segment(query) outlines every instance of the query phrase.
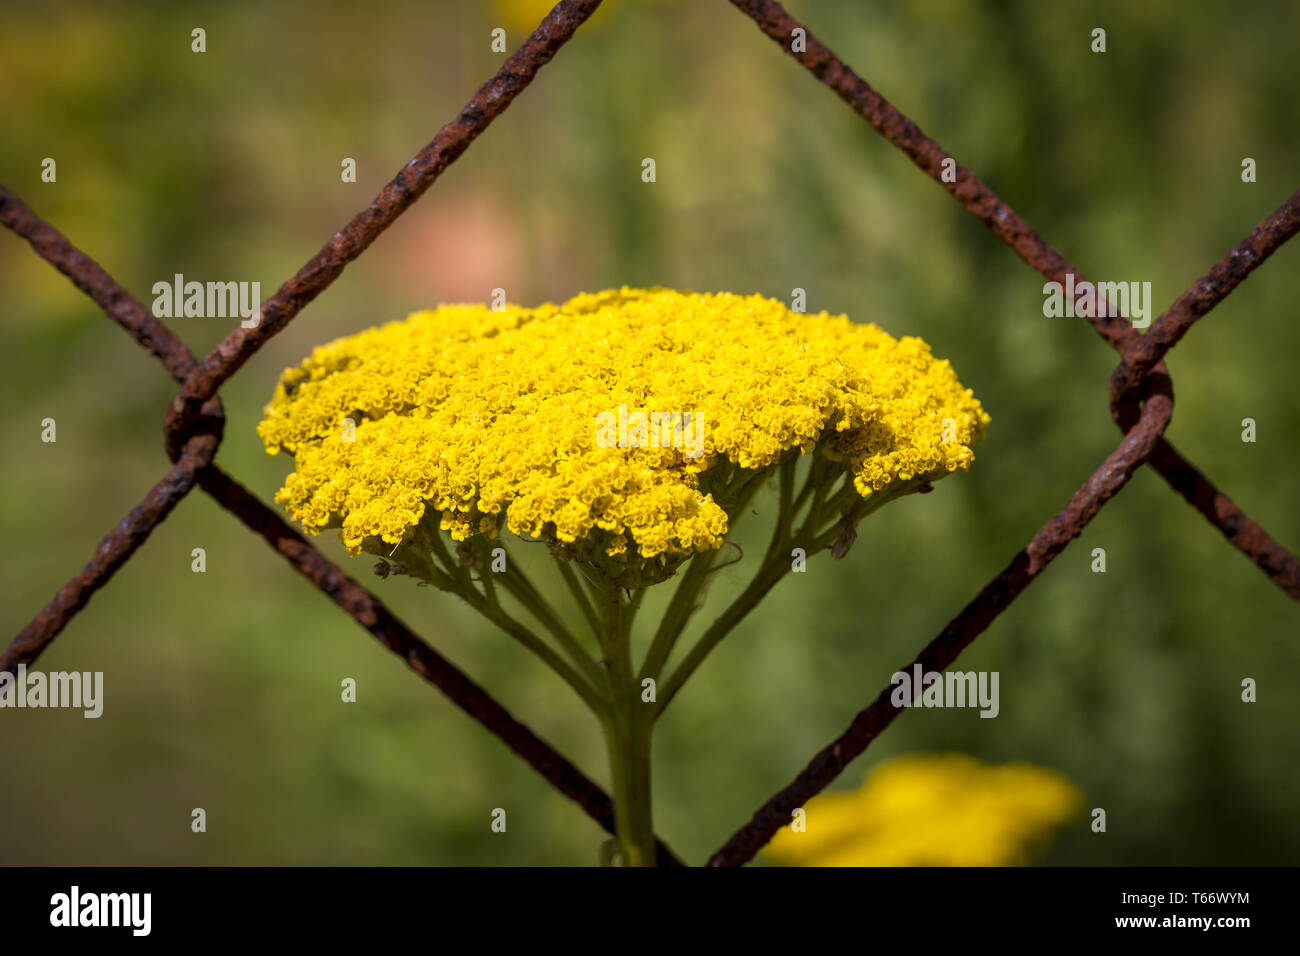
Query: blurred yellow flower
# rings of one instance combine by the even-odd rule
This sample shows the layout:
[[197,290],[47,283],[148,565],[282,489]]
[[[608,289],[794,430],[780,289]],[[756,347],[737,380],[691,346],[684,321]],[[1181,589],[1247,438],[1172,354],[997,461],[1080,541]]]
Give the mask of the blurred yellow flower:
[[[517,47],[529,33],[536,29],[545,16],[555,7],[557,0],[493,0],[497,19],[507,30],[511,49]],[[615,2],[603,2],[588,20],[586,26],[598,21],[610,9],[615,6]]]
[[[448,305],[320,346],[302,366],[286,371],[258,429],[268,452],[291,451],[296,468],[276,497],[310,533],[341,526],[347,548],[387,554],[432,508],[455,540],[495,535],[503,523],[517,534],[579,543],[611,557],[685,555],[721,547],[730,517],[713,495],[728,493],[720,474],[758,476],[792,456],[814,453],[836,474],[848,473],[848,490],[866,499],[881,491],[899,492],[968,467],[989,418],[952,370],[918,338],[895,339],[874,325],[853,323],[845,316],[797,313],[767,297],[622,288],[532,308]],[[694,444],[613,445],[600,426],[629,409],[692,415]]]
[[763,853],[775,863],[804,866],[1000,866],[1025,864],[1047,846],[1054,831],[1071,820],[1082,809],[1083,795],[1063,774],[1023,762],[992,766],[962,754],[915,754],[878,764],[858,792],[822,794],[807,802],[804,833],[784,826]]

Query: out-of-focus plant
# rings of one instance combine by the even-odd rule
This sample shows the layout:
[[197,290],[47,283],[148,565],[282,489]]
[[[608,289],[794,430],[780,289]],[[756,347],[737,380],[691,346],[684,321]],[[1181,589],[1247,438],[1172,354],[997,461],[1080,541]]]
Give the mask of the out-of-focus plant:
[[791,866],[1006,866],[1026,863],[1048,846],[1056,830],[1076,816],[1082,806],[1082,795],[1070,780],[1055,771],[1025,763],[992,766],[962,754],[914,754],[880,763],[856,792],[822,794],[809,801],[798,820],[783,828],[763,852],[771,861]]

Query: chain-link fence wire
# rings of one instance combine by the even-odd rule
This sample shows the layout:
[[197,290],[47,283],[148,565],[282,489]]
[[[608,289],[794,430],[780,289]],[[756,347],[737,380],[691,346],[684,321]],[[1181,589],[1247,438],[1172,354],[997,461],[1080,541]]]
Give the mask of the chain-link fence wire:
[[[0,221],[67,277],[159,360],[181,387],[165,415],[164,436],[172,468],[103,540],[93,556],[0,654],[0,671],[30,665],[194,487],[199,487],[251,529],[372,635],[499,739],[611,834],[615,832],[612,800],[602,789],[403,623],[393,612],[213,462],[225,425],[218,388],[318,295],[422,194],[516,98],[600,4],[601,0],[561,0],[523,44],[383,190],[262,306],[255,325],[236,328],[202,360],[96,263],[1,186]],[[1074,305],[1121,358],[1108,384],[1109,406],[1124,438],[1067,503],[906,667],[942,672],[990,625],[1146,463],[1284,591],[1300,601],[1300,562],[1177,452],[1163,436],[1174,411],[1173,387],[1162,357],[1205,315],[1300,229],[1300,190],[1203,275],[1141,334],[1100,296]],[[855,73],[775,0],[729,0],[756,24],[1041,275],[1064,286],[1069,273],[1080,290],[1085,276],[989,188]],[[782,790],[767,801],[709,860],[710,865],[743,865],[790,820],[791,812],[827,787],[901,712],[891,701],[892,685],[884,690]],[[659,840],[659,865],[682,865],[682,861]]]

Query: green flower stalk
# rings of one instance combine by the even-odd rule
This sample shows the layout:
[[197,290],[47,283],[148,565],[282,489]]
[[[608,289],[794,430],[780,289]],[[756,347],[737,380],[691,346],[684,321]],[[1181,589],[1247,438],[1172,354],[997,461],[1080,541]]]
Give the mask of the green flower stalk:
[[[934,359],[926,343],[836,316],[799,314],[766,297],[623,288],[536,307],[445,306],[320,346],[300,367],[285,371],[259,430],[269,453],[290,452],[296,464],[276,499],[312,534],[337,527],[350,552],[378,555],[380,573],[399,572],[457,596],[553,669],[598,717],[609,745],[620,856],[626,865],[655,864],[650,775],[653,725],[707,656],[794,564],[826,549],[843,557],[863,516],[968,465],[990,419],[947,362]],[[720,550],[758,490],[772,482],[780,500],[769,545],[750,583],[669,670],[669,663],[719,563]],[[566,593],[544,595],[508,552],[503,533],[545,544]],[[645,591],[674,578],[678,582],[661,620],[636,632]],[[644,660],[633,659],[633,633],[650,637]]]

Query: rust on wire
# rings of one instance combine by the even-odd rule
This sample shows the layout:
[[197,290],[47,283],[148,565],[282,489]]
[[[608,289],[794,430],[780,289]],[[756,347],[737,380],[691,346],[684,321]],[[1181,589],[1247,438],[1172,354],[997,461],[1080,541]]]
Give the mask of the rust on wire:
[[[28,623],[0,656],[0,670],[12,670],[19,663],[30,665],[134,552],[186,494],[195,486],[197,471],[210,462],[220,442],[224,418],[219,397],[213,396],[203,407],[204,433],[191,439],[173,457],[174,467],[102,542],[87,565],[61,588],[53,600]],[[197,362],[183,342],[97,264],[4,187],[0,186],[0,222],[29,242],[36,253],[69,278],[150,353],[158,357],[173,378],[181,382]]]
[[1135,388],[1171,347],[1183,337],[1193,324],[1221,302],[1258,267],[1300,230],[1300,190],[1277,210],[1262,221],[1252,232],[1211,268],[1166,311],[1156,319],[1149,330],[1126,347],[1110,382],[1112,402]]
[[[1066,274],[1074,274],[1077,289],[1085,277],[1068,259],[1048,243],[1002,199],[861,78],[775,0],[729,0],[755,21],[759,29],[839,96],[886,139],[904,153],[1031,267],[1049,280],[1064,283]],[[1150,462],[1168,483],[1186,497],[1233,544],[1291,596],[1300,599],[1300,560],[1282,547],[1196,469],[1191,468],[1167,440],[1161,439],[1164,454],[1153,455]],[[1143,338],[1119,312],[1099,297],[1096,302],[1075,305],[1104,340],[1121,353]],[[796,28],[804,32],[805,50],[796,53],[792,42]],[[941,174],[945,160],[952,159],[955,182],[946,182]],[[1231,280],[1234,287],[1244,276],[1231,269],[1219,281]],[[1189,481],[1196,482],[1190,496],[1182,490]],[[1215,507],[1202,507],[1196,502],[1215,501]]]
[[201,362],[168,411],[167,432],[183,437],[193,430],[198,408],[268,340],[286,326],[304,306],[314,299],[427,189],[511,103],[600,4],[601,0],[561,0],[517,51],[509,57],[493,77],[483,84],[454,120],[443,126],[431,141],[382,189],[377,198],[339,231],[302,268],[262,305],[259,323],[251,329],[236,328]]
[[[26,204],[0,185],[0,222],[28,241],[36,253],[65,275],[95,302],[107,316],[119,324],[140,344],[157,357],[175,380],[183,384],[198,362],[184,342],[111,277],[96,261],[74,246],[62,234],[40,218]],[[195,434],[213,434],[219,442],[224,429],[224,413],[219,396],[214,395],[206,400],[188,438]],[[164,434],[169,459],[174,463],[180,459],[185,443],[178,435]]]
[[[1067,258],[1045,241],[1023,218],[982,181],[921,130],[917,125],[858,75],[775,0],[729,0],[732,4],[751,17],[765,34],[827,86],[884,137],[979,220],[1025,262],[1049,280],[1064,283],[1067,272],[1079,276],[1079,272]],[[1094,326],[1116,348],[1128,342],[1136,334],[1125,320],[1117,318],[1094,318]],[[804,50],[794,52],[792,40],[796,29],[804,31]],[[945,160],[952,160],[951,182],[943,178]]]
[[1292,597],[1300,601],[1300,563],[1293,554],[1278,545],[1266,531],[1229,498],[1223,494],[1162,437],[1157,443],[1149,462],[1182,497],[1222,532],[1227,541],[1247,556],[1268,575],[1271,580]]
[[179,501],[194,487],[198,470],[210,462],[219,441],[215,435],[199,435],[191,439],[177,463],[151,490],[142,502],[127,515],[100,544],[94,555],[81,572],[65,584],[50,603],[22,630],[0,656],[0,669],[14,673],[18,664],[31,665],[67,624],[144,542],[158,524],[168,516]]
[[[94,558],[18,636],[0,658],[0,670],[13,671],[19,663],[30,664],[167,514],[155,508],[154,498],[174,505],[195,483],[257,533],[373,635],[509,747],[561,792],[575,801],[604,829],[613,833],[614,817],[610,797],[558,752],[510,714],[462,672],[415,635],[380,602],[252,495],[213,464],[195,471],[184,459],[101,545]],[[178,382],[197,364],[189,348],[96,264],[15,197],[0,187],[0,221],[31,241],[38,254],[59,268],[146,348],[161,359]],[[667,867],[684,865],[665,843],[658,841],[658,861]],[[205,447],[220,435],[192,439],[193,445]],[[151,343],[167,343],[166,355]]]
[[196,362],[182,341],[109,276],[95,261],[71,245],[63,235],[35,215],[22,201],[0,185],[0,222],[29,242],[36,253],[69,278],[75,286],[87,294],[111,318],[126,329],[136,341],[161,360],[172,377],[182,382]]
[[[925,671],[944,671],[1084,528],[1107,501],[1114,497],[1147,459],[1171,415],[1173,406],[1166,378],[1154,384],[1164,387],[1147,400],[1137,424],[1062,510],[1047,523],[998,576],[983,589],[904,670],[908,672],[918,665]],[[791,818],[791,812],[827,787],[902,711],[891,702],[894,684],[887,685],[867,708],[856,715],[847,730],[818,753],[792,783],[768,800],[709,860],[711,866],[737,866],[749,861]]]
[[[1092,478],[993,582],[923,651],[918,661],[932,670],[943,670],[1008,605],[1128,480],[1135,469],[1148,461],[1232,543],[1293,597],[1300,599],[1298,561],[1178,454],[1162,435],[1172,413],[1172,383],[1160,359],[1196,319],[1210,310],[1268,256],[1296,232],[1296,196],[1262,224],[1157,322],[1162,332],[1148,351],[1141,346],[1142,338],[1126,319],[1102,301],[1086,313],[1095,330],[1123,356],[1112,380],[1111,413],[1126,435],[1119,448]],[[1079,272],[980,180],[954,161],[956,182],[945,182],[940,172],[948,154],[785,11],[776,0],[730,0],[757,23],[761,30],[841,97],[878,132],[897,147],[1039,273],[1056,282]],[[789,820],[789,811],[826,787],[898,713],[889,700],[891,687],[857,717],[847,732],[818,754],[794,783],[768,801],[710,860],[711,865],[738,865],[748,861]],[[1138,376],[1122,373],[1129,348],[1141,363]],[[1140,413],[1134,393],[1139,386],[1152,394]],[[793,49],[794,30],[802,29],[806,46],[801,53]]]
[[[1156,320],[1150,329],[1127,347],[1109,382],[1112,413],[1123,429],[1119,408],[1152,368],[1161,368],[1161,359],[1199,319],[1213,309],[1271,255],[1300,230],[1300,190],[1279,209],[1267,217]],[[1162,475],[1170,486],[1224,534],[1225,538],[1266,573],[1273,582],[1292,597],[1300,601],[1300,559],[1274,541],[1265,530],[1199,472],[1162,436],[1157,442],[1149,462]]]
[[[217,389],[373,242],[510,103],[599,5],[600,0],[561,0],[527,41],[409,164],[264,305],[257,328],[235,330],[202,361],[98,265],[0,186],[0,222],[22,237],[162,362],[182,388],[169,408],[164,431],[173,469],[101,544],[95,555],[0,655],[0,669],[32,662],[195,485],[211,495],[389,649],[503,742],[612,834],[615,826],[610,796],[393,615],[381,602],[212,462],[225,424]],[[1299,192],[1172,305],[1143,336],[1104,302],[1083,310],[1098,333],[1122,355],[1110,382],[1111,412],[1125,436],[1117,449],[1015,558],[919,655],[913,665],[942,671],[1003,612],[1146,462],[1284,590],[1300,599],[1300,563],[1196,470],[1162,437],[1173,411],[1172,383],[1161,359],[1196,322],[1300,229]],[[1055,282],[1080,272],[971,172],[954,161],[955,182],[941,177],[948,154],[772,0],[730,0],[782,46],[1042,275]],[[788,811],[825,788],[897,715],[890,686],[784,790],[766,803],[709,861],[713,866],[746,863],[788,820]],[[659,840],[660,865],[681,865],[681,861]],[[795,28],[805,31],[805,52],[790,49]]]
[[[214,465],[200,473],[201,487],[217,501],[263,539],[298,571],[392,652],[515,752],[564,795],[575,801],[608,832],[615,833],[613,805],[609,796],[577,768],[513,716],[489,694],[414,633],[379,600],[327,558],[257,498]],[[657,851],[664,865],[681,866],[680,861],[661,840]]]

